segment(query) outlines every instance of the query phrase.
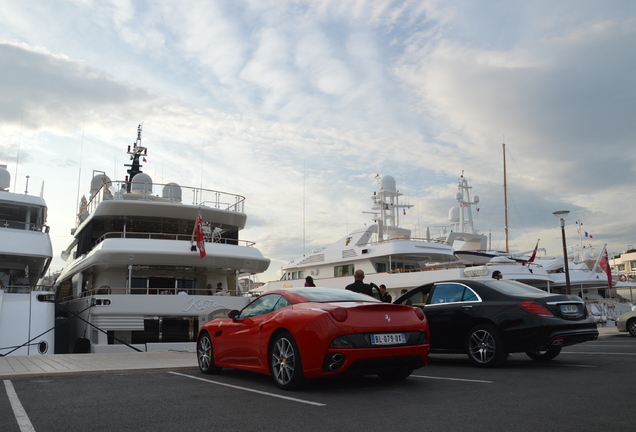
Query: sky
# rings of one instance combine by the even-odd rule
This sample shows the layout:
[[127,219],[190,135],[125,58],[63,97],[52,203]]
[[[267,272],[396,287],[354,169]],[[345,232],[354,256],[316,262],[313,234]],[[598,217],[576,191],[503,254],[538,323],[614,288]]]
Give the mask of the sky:
[[569,210],[565,227],[568,245],[580,243],[577,220],[592,237],[583,240],[584,246],[617,254],[636,244],[636,200],[632,199],[636,169],[636,1],[564,1],[310,0],[194,1],[70,0],[66,1],[0,0],[0,163],[8,166],[14,191],[31,193],[43,195],[48,205],[48,221],[54,252],[52,271],[63,268],[60,252],[70,243],[79,196],[87,195],[93,170],[105,171],[113,181],[125,177],[126,149],[136,138],[137,125],[143,123],[143,143],[149,150],[143,170],[158,183],[176,182],[183,186],[200,186],[245,196],[248,220],[240,238],[251,241],[272,262],[260,281],[279,279],[282,266],[370,222],[371,195],[377,190],[376,175],[393,175],[405,203],[415,205],[402,216],[402,225],[423,238],[428,227],[434,237],[446,225],[462,172],[480,199],[474,227],[491,237],[492,248],[504,249],[502,143],[506,148],[510,251],[532,251],[538,239],[546,255],[562,254],[561,231],[552,211]]

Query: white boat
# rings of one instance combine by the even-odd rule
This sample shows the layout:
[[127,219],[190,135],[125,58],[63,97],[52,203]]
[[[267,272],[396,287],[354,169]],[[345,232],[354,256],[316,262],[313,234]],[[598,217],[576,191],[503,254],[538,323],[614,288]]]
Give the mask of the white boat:
[[49,235],[49,228],[46,224],[47,210],[46,202],[41,196],[28,195],[28,175],[27,179],[27,191],[23,194],[10,192],[11,177],[5,165],[0,165],[0,277],[2,281],[0,285],[0,355],[33,355],[52,354],[54,350],[55,334],[53,329],[55,325],[55,301],[54,292],[48,287],[42,287],[37,285],[40,278],[44,276],[52,259],[52,247]]
[[[68,262],[55,284],[60,309],[70,318],[68,344],[68,351],[100,353],[114,352],[183,350],[194,351],[198,327],[213,314],[240,308],[249,302],[239,281],[240,276],[249,276],[265,271],[270,263],[251,242],[239,239],[239,232],[245,227],[244,196],[200,188],[182,187],[175,183],[155,184],[140,168],[148,149],[141,145],[141,126],[138,127],[137,141],[128,150],[132,160],[125,181],[112,181],[101,171],[92,178],[90,196],[82,202],[73,240],[63,254]],[[215,288],[220,282],[222,289],[219,293]],[[161,195],[156,195],[154,189],[161,190]]]
[[[593,248],[575,250],[572,247],[572,253],[568,254],[568,272],[570,288],[571,293],[577,295],[586,300],[592,301],[612,297],[613,293],[609,288],[608,277],[598,264],[605,248],[598,255],[595,260],[590,258],[593,252]],[[563,257],[546,257],[538,257],[535,261],[546,270],[552,280],[552,286],[554,291],[559,292],[566,292],[567,284],[565,269],[565,262]],[[611,282],[615,286],[618,281],[614,280]]]
[[412,205],[399,204],[399,198],[402,194],[397,191],[395,179],[391,176],[378,177],[378,189],[371,197],[373,204],[371,211],[372,223],[356,230],[327,247],[295,260],[283,267],[281,280],[270,281],[257,290],[264,291],[304,286],[306,276],[311,276],[317,286],[344,288],[353,281],[353,273],[359,269],[365,271],[365,283],[384,284],[394,300],[405,289],[410,289],[426,283],[459,278],[490,278],[496,270],[502,271],[504,277],[519,280],[529,284],[546,286],[550,279],[546,274],[539,272],[533,273],[529,267],[507,260],[490,262],[481,266],[468,267],[456,257],[454,249],[445,239],[413,238],[410,230],[400,227],[400,214]]

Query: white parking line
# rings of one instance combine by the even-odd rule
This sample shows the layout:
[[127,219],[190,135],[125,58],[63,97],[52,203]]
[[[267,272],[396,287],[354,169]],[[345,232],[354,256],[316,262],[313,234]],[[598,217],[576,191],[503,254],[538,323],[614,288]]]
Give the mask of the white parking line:
[[8,397],[17,422],[21,432],[36,432],[30,421],[25,411],[22,406],[20,401],[16,393],[12,384],[10,380],[4,380],[5,389]]
[[481,380],[465,379],[454,378],[442,377],[424,376],[418,375],[413,375],[413,374],[409,376],[412,377],[428,379],[446,380],[453,381],[471,382],[480,383],[493,383],[494,381]]
[[561,355],[566,354],[576,354],[583,355],[581,354],[588,355],[621,355],[632,356],[636,356],[636,353],[624,353],[604,352],[579,352],[567,351],[563,351],[562,350]]
[[202,381],[210,384],[214,384],[231,388],[246,391],[260,394],[273,397],[292,401],[316,406],[326,406],[326,404],[319,403],[315,402],[281,395],[248,388],[224,383],[216,381],[209,380],[204,378],[188,375],[176,372],[168,372],[173,374],[185,377]]

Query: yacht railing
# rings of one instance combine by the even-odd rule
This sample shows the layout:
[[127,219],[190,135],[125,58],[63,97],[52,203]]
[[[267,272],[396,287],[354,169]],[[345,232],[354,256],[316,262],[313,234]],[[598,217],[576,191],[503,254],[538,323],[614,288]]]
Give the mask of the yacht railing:
[[[137,287],[128,288],[122,287],[101,287],[83,291],[80,297],[85,297],[105,295],[143,295],[154,296],[158,295],[162,296],[167,295],[184,295],[213,297],[236,296],[243,297],[252,295],[245,291],[233,289],[221,292],[211,291],[205,288],[188,288],[144,287],[139,288]],[[70,300],[70,296],[59,301]]]
[[[125,232],[109,232],[104,234],[95,241],[95,245],[96,245],[107,239],[120,238],[124,238],[164,240],[189,241],[193,239],[191,234],[176,234],[147,232],[135,232],[127,231]],[[206,243],[214,243],[238,245],[248,247],[253,247],[256,242],[219,237],[206,236]]]
[[434,239],[418,238],[407,236],[401,237],[393,237],[388,239],[380,240],[376,240],[361,244],[357,245],[360,246],[375,245],[379,244],[392,242],[397,241],[405,241],[424,242],[442,244],[449,245],[446,241]]
[[19,230],[23,230],[40,232],[49,233],[50,227],[46,225],[27,222],[21,221],[17,221],[5,219],[0,219],[0,227]]
[[9,285],[7,286],[0,286],[0,291],[4,291],[5,293],[12,294],[21,294],[33,292],[38,292],[53,291],[53,287],[49,286],[39,285],[32,286],[26,285]]
[[[245,197],[240,195],[197,187],[182,186],[171,183],[138,183],[127,181],[112,181],[102,185],[98,191],[80,208],[80,214],[85,208],[90,214],[102,200],[128,200],[133,196],[137,199],[153,201],[181,202],[197,206],[202,206],[234,212],[244,212]],[[133,192],[127,192],[130,186]],[[152,192],[160,192],[160,195]]]

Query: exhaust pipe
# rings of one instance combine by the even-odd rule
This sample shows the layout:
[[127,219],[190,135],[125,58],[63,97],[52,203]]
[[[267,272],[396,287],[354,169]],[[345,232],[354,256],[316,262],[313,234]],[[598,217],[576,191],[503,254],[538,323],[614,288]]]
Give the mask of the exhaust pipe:
[[341,367],[344,360],[344,356],[340,353],[333,353],[328,356],[326,360],[325,365],[329,371],[334,372],[338,371]]

